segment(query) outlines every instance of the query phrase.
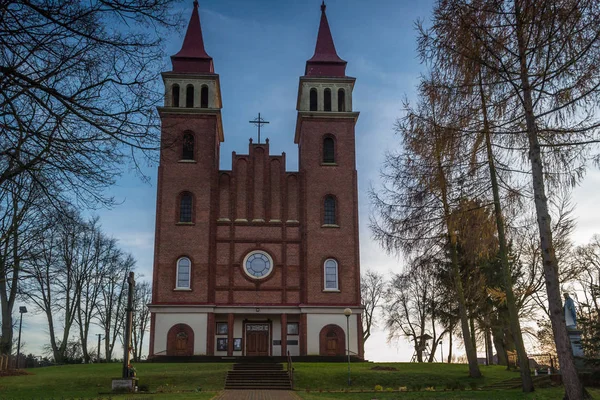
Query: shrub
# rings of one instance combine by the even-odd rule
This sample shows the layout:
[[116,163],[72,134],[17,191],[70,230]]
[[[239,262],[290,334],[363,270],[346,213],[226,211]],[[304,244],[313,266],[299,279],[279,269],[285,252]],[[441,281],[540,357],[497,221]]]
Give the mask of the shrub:
[[374,391],[382,391],[383,389],[384,388],[380,385],[376,385],[374,389],[376,390]]
[[386,392],[393,392],[393,388],[389,387],[387,389],[386,387]]

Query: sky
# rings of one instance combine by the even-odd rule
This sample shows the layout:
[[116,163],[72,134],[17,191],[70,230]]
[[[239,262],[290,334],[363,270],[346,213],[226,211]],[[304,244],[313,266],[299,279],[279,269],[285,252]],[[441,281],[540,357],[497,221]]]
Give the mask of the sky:
[[[220,75],[223,105],[222,113],[225,141],[221,146],[221,169],[231,169],[231,151],[247,155],[249,138],[256,138],[256,128],[247,122],[260,114],[271,123],[262,128],[261,137],[270,139],[271,154],[286,153],[288,172],[297,170],[297,147],[293,142],[296,119],[296,103],[299,77],[304,73],[305,61],[313,56],[319,22],[321,0],[202,0],[200,4],[200,15],[206,51],[214,60],[215,72]],[[393,129],[395,121],[401,114],[402,100],[413,98],[419,75],[425,71],[417,55],[415,21],[430,19],[433,1],[416,0],[327,0],[327,14],[338,55],[348,62],[346,74],[357,78],[353,96],[353,109],[361,113],[356,126],[356,145],[358,180],[361,270],[374,270],[385,274],[402,272],[402,258],[385,254],[371,238],[368,225],[370,210],[368,189],[380,185],[379,173],[386,150],[396,147],[398,142]],[[109,210],[98,210],[104,231],[118,239],[123,249],[132,253],[137,261],[139,279],[150,279],[153,260],[157,167],[153,165],[143,170],[150,178],[147,184],[132,172],[127,172],[109,192],[120,204]],[[577,244],[587,243],[593,233],[600,233],[600,214],[595,211],[600,174],[597,170],[590,170],[581,185],[574,192],[573,199],[577,207],[578,226],[574,239]],[[377,327],[365,345],[365,358],[374,361],[409,361],[412,355],[410,342],[402,340],[388,343],[385,331]],[[42,345],[48,341],[45,321],[41,316],[28,313],[23,320],[23,339],[26,343],[25,351],[40,354]],[[175,12],[181,12],[183,23],[166,38],[165,55],[175,54],[180,49],[192,8],[192,0],[179,2]],[[443,353],[448,355],[447,340],[443,340]],[[165,65],[171,65],[165,56]]]

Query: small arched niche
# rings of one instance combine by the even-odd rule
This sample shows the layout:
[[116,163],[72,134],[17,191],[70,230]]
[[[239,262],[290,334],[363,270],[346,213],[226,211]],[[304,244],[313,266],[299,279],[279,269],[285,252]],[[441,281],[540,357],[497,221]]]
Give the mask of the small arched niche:
[[179,107],[180,103],[180,88],[178,84],[174,84],[171,89],[171,95],[172,103],[171,101],[172,107]]
[[318,95],[317,90],[316,88],[312,88],[311,87],[309,96],[310,98],[310,111],[317,111],[318,103]]

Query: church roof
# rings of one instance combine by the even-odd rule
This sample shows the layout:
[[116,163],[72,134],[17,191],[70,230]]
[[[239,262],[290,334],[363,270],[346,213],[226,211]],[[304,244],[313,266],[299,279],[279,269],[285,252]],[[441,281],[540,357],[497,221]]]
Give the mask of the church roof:
[[320,23],[315,50],[313,57],[306,62],[305,76],[318,76],[341,77],[345,77],[345,70],[347,62],[341,59],[337,54],[328,22],[326,14],[326,6],[323,0],[321,7],[321,16]]
[[213,59],[205,51],[198,8],[198,1],[194,1],[194,6],[185,37],[180,51],[171,57],[173,72],[187,73],[210,74],[214,73]]

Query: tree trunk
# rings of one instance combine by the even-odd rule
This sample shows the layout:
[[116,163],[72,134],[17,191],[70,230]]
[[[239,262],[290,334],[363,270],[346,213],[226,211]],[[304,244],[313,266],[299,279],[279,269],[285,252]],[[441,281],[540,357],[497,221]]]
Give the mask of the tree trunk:
[[484,132],[487,152],[487,156],[493,194],[495,215],[499,242],[499,255],[502,267],[506,295],[506,299],[511,331],[514,339],[519,362],[522,385],[523,392],[532,392],[534,389],[529,363],[523,340],[513,287],[512,277],[508,257],[508,253],[502,208],[500,203],[499,188],[496,171],[491,142],[489,123],[487,116],[487,105],[482,85],[481,72],[480,74],[479,84],[482,106],[484,125]]
[[532,168],[532,182],[542,254],[545,280],[551,321],[563,383],[565,388],[565,398],[569,400],[578,400],[588,397],[580,381],[576,370],[563,312],[558,275],[558,263],[553,245],[551,226],[551,219],[548,208],[548,201],[545,192],[545,182],[539,141],[533,106],[532,94],[528,76],[528,70],[525,39],[524,34],[525,28],[521,20],[521,11],[519,1],[515,1],[516,30],[518,43],[522,94],[529,145],[529,157]]
[[494,346],[496,350],[497,358],[498,365],[508,366],[508,362],[505,344],[504,341],[504,334],[502,326],[493,326],[492,329],[492,334]]
[[487,365],[493,365],[493,350],[491,334],[491,328],[487,327],[485,333],[485,338],[487,353]]
[[448,364],[452,363],[452,357],[453,341],[453,337],[452,333],[453,329],[450,329],[449,334],[449,343],[448,356],[447,361],[448,359]]
[[477,343],[476,336],[475,323],[472,311],[469,319],[469,323],[471,335],[471,339],[472,341],[475,354],[477,354]]
[[477,361],[477,354],[470,334],[469,323],[463,286],[458,263],[457,240],[455,232],[450,222],[450,208],[447,197],[446,186],[446,178],[438,156],[438,169],[442,183],[441,187],[442,199],[442,203],[444,210],[444,214],[451,256],[451,268],[453,281],[456,292],[459,309],[459,314],[465,349],[469,367],[469,376],[473,378],[478,378],[482,376]]

